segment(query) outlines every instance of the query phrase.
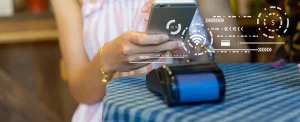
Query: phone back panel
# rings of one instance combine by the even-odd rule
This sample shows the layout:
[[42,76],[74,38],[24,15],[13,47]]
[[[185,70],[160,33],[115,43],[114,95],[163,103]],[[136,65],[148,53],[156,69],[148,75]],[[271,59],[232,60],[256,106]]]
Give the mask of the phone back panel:
[[149,22],[147,26],[147,33],[150,34],[164,34],[169,35],[170,39],[170,40],[183,41],[187,33],[189,27],[194,16],[195,12],[197,8],[197,4],[153,4],[153,6],[150,15]]

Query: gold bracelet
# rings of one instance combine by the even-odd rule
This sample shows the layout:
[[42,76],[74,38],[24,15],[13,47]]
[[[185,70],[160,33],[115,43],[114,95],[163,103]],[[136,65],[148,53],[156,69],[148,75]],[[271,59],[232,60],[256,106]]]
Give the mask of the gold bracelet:
[[104,83],[107,83],[108,79],[110,76],[106,74],[103,68],[103,64],[101,59],[102,57],[101,58],[102,54],[101,56],[102,52],[102,51],[106,43],[105,43],[100,50],[100,55],[99,53],[100,57],[100,66],[102,75],[102,79],[100,80]]

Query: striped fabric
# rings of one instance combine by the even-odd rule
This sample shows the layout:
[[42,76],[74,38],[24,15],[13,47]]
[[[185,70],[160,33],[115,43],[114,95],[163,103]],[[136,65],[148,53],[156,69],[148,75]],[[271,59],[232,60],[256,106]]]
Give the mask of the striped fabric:
[[300,122],[300,75],[296,64],[287,64],[283,69],[271,69],[269,64],[263,64],[241,64],[219,65],[223,71],[227,82],[226,87],[226,96],[224,102],[213,104],[203,104],[186,106],[168,107],[162,102],[162,97],[155,93],[150,92],[146,87],[145,82],[145,74],[125,77],[117,79],[107,84],[107,94],[104,99],[104,110],[103,115],[104,121],[111,122],[155,122],[191,122],[195,121],[200,122],[215,122],[219,121],[226,122],[269,122],[273,121],[284,122]]

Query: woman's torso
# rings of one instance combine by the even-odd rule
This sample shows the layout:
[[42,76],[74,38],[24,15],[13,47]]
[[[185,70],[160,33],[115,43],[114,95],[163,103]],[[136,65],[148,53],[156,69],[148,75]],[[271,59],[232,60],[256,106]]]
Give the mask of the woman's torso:
[[[145,31],[147,22],[143,20],[145,14],[140,11],[140,8],[149,0],[93,0],[96,2],[92,2],[89,0],[83,0],[78,3],[81,3],[83,22],[83,41],[86,52],[90,61],[95,55],[98,51],[103,45],[103,44],[112,40],[128,30],[144,32]],[[80,104],[75,113],[72,120],[78,122],[89,121],[97,122],[102,121],[102,101],[92,105],[88,105]],[[130,72],[117,73],[116,77],[131,75],[135,74],[144,73],[149,71],[154,68],[158,67],[162,64],[153,63],[143,68]],[[171,59],[159,59],[158,63],[159,62],[173,63]],[[201,22],[201,19],[196,17],[193,21],[197,21]]]
[[[144,20],[144,14],[139,10],[148,0],[98,0],[94,2],[87,0],[83,0],[78,2],[81,4],[83,21],[83,41],[86,52],[90,61],[95,55],[98,51],[103,45],[103,44],[112,40],[123,33],[129,30],[134,31],[139,31],[143,32],[145,29],[146,23]],[[90,121],[97,122],[102,121],[103,102],[98,102],[98,103],[91,105],[80,104],[75,113],[72,119],[73,122],[85,122]],[[117,73],[116,77],[124,76],[146,72],[152,68],[152,65],[148,65],[147,67],[132,72],[122,73]]]

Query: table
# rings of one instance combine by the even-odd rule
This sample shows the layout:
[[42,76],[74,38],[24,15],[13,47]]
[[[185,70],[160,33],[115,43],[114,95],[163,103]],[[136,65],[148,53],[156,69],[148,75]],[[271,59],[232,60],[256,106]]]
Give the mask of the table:
[[226,95],[224,102],[218,103],[211,103],[195,105],[189,105],[173,107],[167,107],[163,102],[161,96],[148,90],[145,84],[145,74],[123,77],[112,81],[107,84],[106,95],[104,99],[104,110],[103,117],[104,121],[110,121],[153,122],[180,122],[199,121],[204,122],[229,121],[258,122],[281,121],[300,121],[300,74],[296,65],[297,64],[287,64],[283,69],[271,69],[270,64],[259,63],[255,64],[235,64],[219,65],[223,71],[226,79]]

